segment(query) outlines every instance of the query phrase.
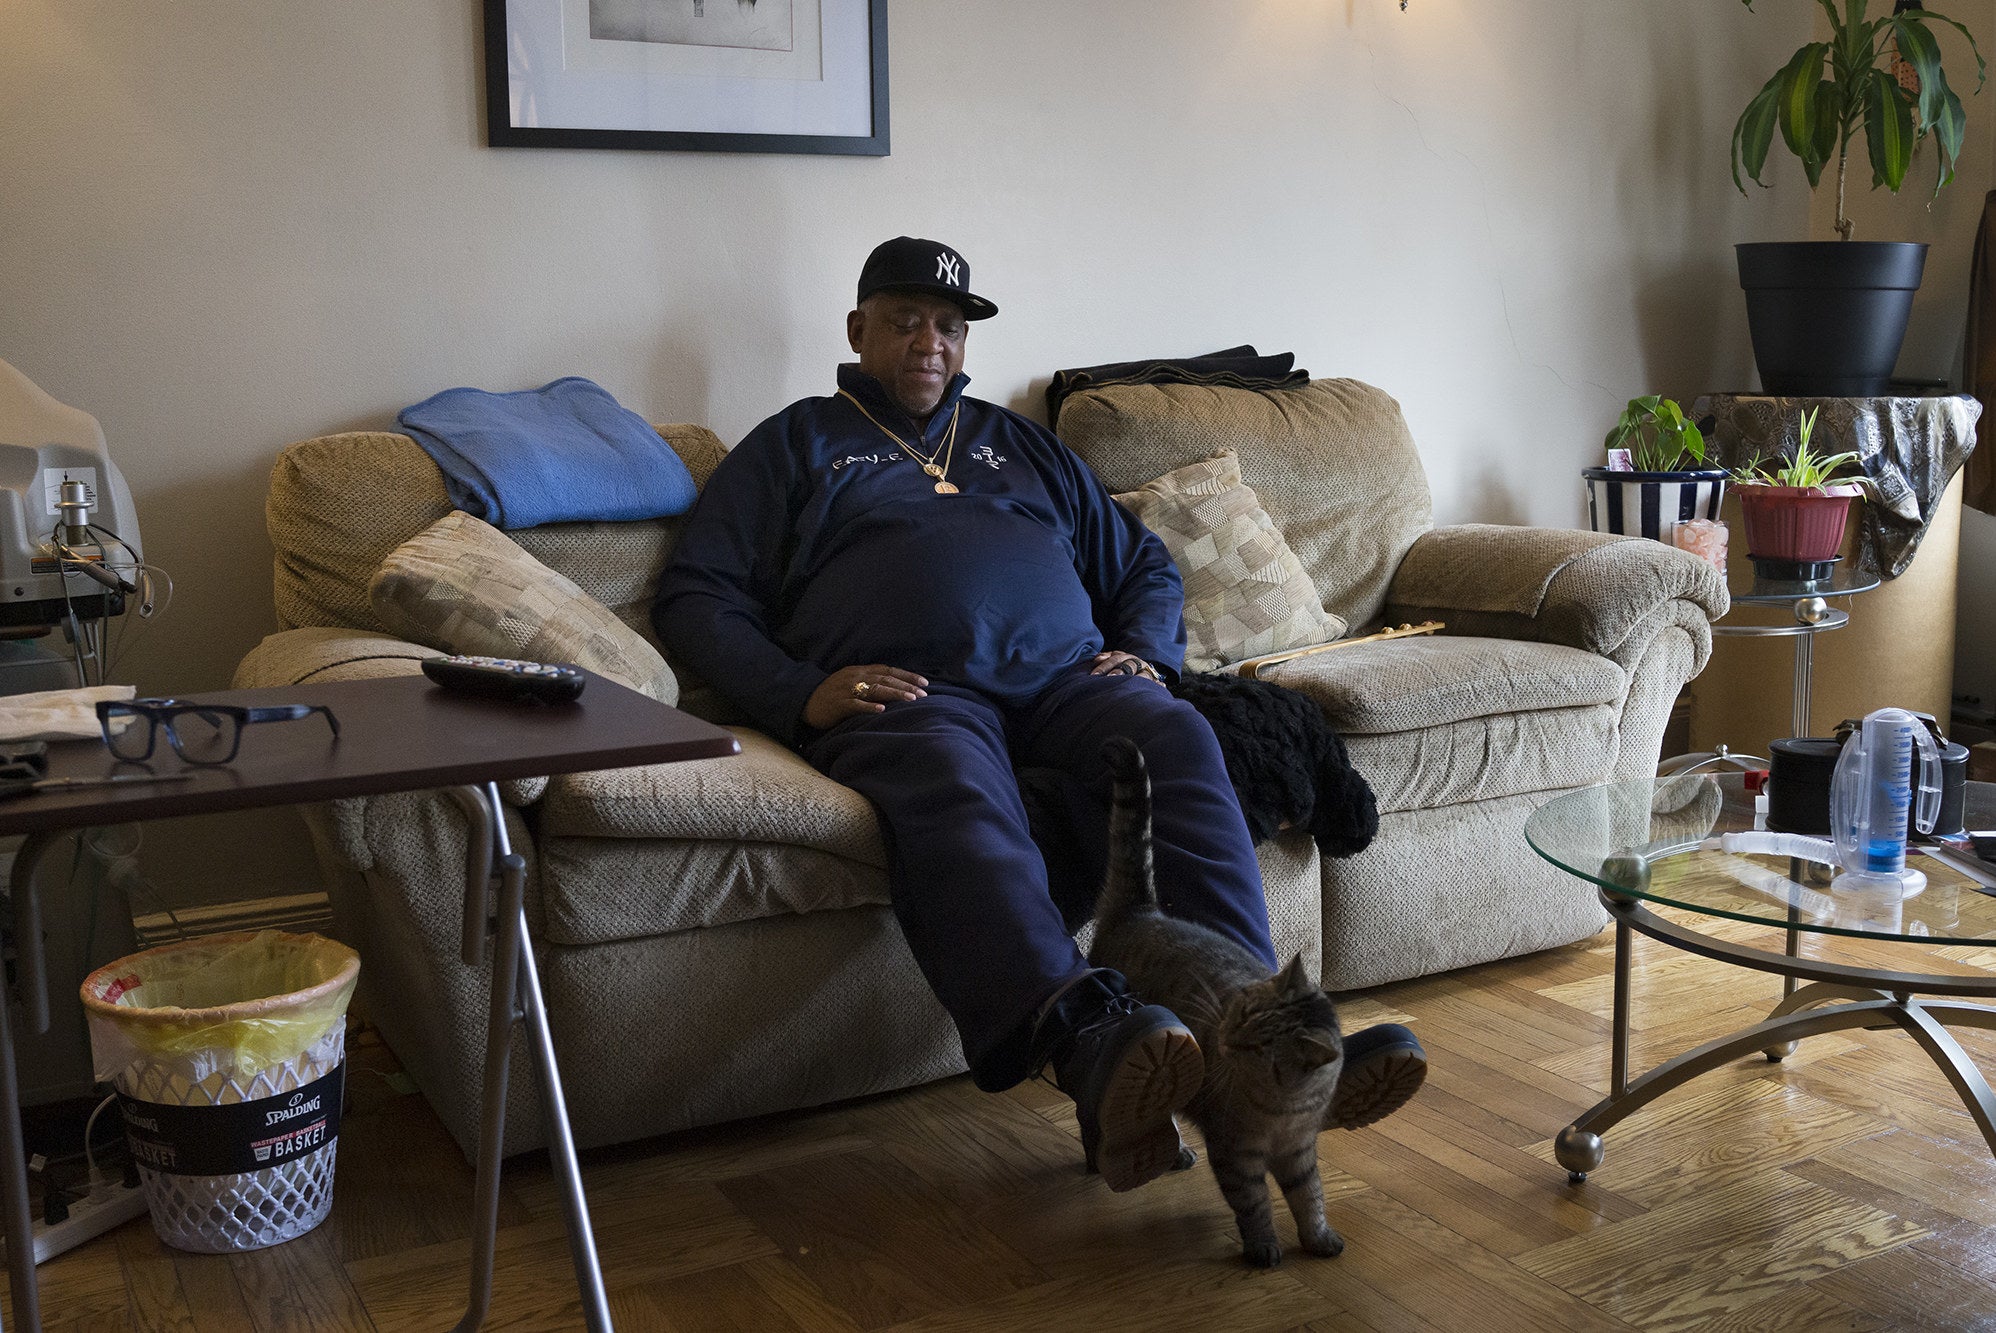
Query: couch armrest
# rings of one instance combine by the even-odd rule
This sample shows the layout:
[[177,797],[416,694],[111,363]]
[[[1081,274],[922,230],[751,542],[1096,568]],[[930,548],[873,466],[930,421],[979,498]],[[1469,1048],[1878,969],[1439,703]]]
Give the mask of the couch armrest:
[[[281,631],[267,637],[238,664],[231,684],[235,688],[260,688],[417,674],[424,659],[445,656],[441,651],[374,632],[332,627],[307,627]],[[374,858],[367,848],[364,825],[369,803],[385,798],[369,797],[330,802],[326,808],[330,823],[321,831],[327,848],[356,872],[370,869]],[[545,777],[510,779],[499,784],[502,802],[517,809],[531,806],[543,797],[549,780]]]
[[443,656],[441,651],[374,632],[334,627],[308,627],[281,631],[267,637],[238,664],[232,683],[233,688],[259,688],[413,674],[419,671],[422,659]]
[[1692,628],[1700,670],[1709,651],[1709,623],[1726,613],[1730,604],[1723,580],[1705,560],[1652,540],[1581,531],[1477,524],[1435,528],[1416,540],[1389,586],[1387,612],[1393,620],[1443,619],[1450,632],[1558,643],[1607,656],[1628,667],[1641,656],[1650,638],[1667,622]]

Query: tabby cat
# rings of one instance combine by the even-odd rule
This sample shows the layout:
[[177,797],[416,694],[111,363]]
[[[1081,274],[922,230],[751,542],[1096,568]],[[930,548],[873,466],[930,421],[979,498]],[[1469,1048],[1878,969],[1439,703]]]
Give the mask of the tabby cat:
[[1283,1192],[1304,1250],[1327,1258],[1341,1253],[1344,1241],[1326,1222],[1315,1145],[1342,1067],[1342,1035],[1332,1002],[1309,978],[1300,954],[1273,976],[1248,949],[1210,929],[1163,914],[1153,879],[1149,782],[1139,746],[1119,736],[1103,747],[1113,781],[1110,815],[1108,868],[1096,908],[1091,963],[1120,971],[1143,1000],[1168,1007],[1194,1032],[1205,1058],[1205,1081],[1184,1112],[1205,1134],[1209,1160],[1223,1196],[1236,1215],[1248,1264],[1271,1267],[1281,1260],[1266,1177],[1271,1172]]

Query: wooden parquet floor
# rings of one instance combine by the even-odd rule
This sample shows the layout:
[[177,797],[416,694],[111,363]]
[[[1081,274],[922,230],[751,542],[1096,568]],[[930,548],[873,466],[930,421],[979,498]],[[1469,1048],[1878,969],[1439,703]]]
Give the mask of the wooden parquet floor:
[[[1567,948],[1344,998],[1347,1028],[1391,1017],[1414,1025],[1432,1056],[1430,1080],[1408,1109],[1367,1131],[1325,1134],[1320,1151],[1331,1220],[1349,1244],[1334,1261],[1293,1253],[1273,1272],[1243,1267],[1233,1224],[1205,1167],[1117,1196],[1082,1174],[1071,1106],[1045,1084],[987,1097],[963,1080],[584,1155],[612,1311],[620,1329],[940,1333],[1209,1331],[1213,1333],[1505,1333],[1519,1331],[1996,1329],[1996,1162],[1948,1083],[1910,1039],[1894,1031],[1819,1036],[1781,1064],[1746,1059],[1680,1089],[1608,1132],[1605,1164],[1578,1188],[1553,1164],[1550,1138],[1606,1091],[1613,936]],[[470,1170],[421,1100],[394,1087],[392,1057],[364,1032],[358,1038],[332,1219],[309,1237],[256,1254],[199,1257],[162,1248],[143,1219],[43,1266],[43,1309],[49,1330],[432,1330],[450,1327],[463,1307]],[[1765,1015],[1779,982],[1639,940],[1632,1073]],[[580,1328],[555,1188],[542,1158],[508,1164],[491,1329]],[[1957,1032],[1988,1069],[1996,1059],[1996,1033]]]

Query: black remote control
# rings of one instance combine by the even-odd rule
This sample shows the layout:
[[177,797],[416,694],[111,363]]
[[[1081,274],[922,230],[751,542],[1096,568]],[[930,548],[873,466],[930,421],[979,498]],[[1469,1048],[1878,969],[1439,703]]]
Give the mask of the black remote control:
[[479,656],[452,656],[422,660],[422,672],[446,690],[515,702],[561,703],[575,700],[582,692],[587,679],[580,669],[570,664],[552,664]]

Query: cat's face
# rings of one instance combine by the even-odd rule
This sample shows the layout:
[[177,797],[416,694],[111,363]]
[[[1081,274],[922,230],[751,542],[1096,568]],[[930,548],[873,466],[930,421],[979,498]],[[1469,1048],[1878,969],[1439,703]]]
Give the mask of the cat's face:
[[1235,1073],[1280,1091],[1294,1091],[1320,1079],[1334,1079],[1343,1054],[1340,1028],[1332,1002],[1309,978],[1299,955],[1290,965],[1267,980],[1244,987],[1228,1001],[1219,1025],[1218,1054],[1235,1066]]

